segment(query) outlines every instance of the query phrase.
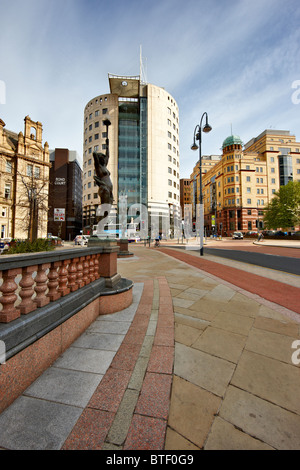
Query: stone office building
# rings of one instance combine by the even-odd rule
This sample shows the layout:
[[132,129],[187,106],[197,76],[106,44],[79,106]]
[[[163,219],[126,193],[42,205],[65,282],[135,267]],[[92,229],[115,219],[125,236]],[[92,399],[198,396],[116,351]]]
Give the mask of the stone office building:
[[[203,176],[204,225],[207,234],[217,233],[230,235],[234,231],[257,231],[263,228],[263,222],[264,210],[278,189],[292,180],[300,181],[300,144],[289,131],[272,130],[263,131],[259,136],[252,139],[244,145],[240,137],[232,135],[225,139],[222,146],[223,152],[221,158]],[[197,165],[191,178],[197,180],[195,201],[199,200],[199,176]]]
[[89,226],[95,223],[97,209],[100,203],[98,188],[93,181],[94,172],[93,151],[105,153],[107,136],[104,121],[109,118],[111,125],[108,129],[110,156],[108,168],[110,172],[113,185],[114,201],[112,212],[118,214],[118,207],[119,195],[125,196],[128,208],[135,204],[142,204],[147,207],[148,214],[168,219],[169,215],[180,208],[179,167],[179,111],[176,101],[166,90],[157,86],[143,82],[139,76],[131,77],[109,75],[110,93],[99,95],[89,101],[85,107],[84,114],[84,145],[83,168],[83,218],[84,226]]

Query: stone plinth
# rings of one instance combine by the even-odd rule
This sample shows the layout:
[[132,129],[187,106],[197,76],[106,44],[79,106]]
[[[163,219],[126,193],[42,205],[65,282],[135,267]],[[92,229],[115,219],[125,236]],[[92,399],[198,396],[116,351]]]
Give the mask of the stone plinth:
[[133,256],[133,253],[129,252],[128,249],[128,239],[126,238],[124,239],[118,239],[117,242],[119,249],[118,258],[124,258]]

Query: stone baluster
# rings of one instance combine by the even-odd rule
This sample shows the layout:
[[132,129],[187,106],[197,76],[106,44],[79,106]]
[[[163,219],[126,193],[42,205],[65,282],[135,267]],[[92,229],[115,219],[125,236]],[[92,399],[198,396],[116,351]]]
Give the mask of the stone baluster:
[[71,292],[73,292],[77,290],[78,289],[78,285],[76,281],[77,279],[77,269],[79,258],[73,258],[70,262],[68,272],[68,286]]
[[21,273],[21,268],[17,268],[15,269],[10,269],[3,271],[2,276],[3,280],[3,284],[0,288],[2,295],[0,298],[0,303],[2,304],[3,308],[0,314],[0,322],[7,323],[19,317],[20,317],[20,312],[15,306],[15,302],[17,299],[16,291],[18,287],[15,281],[16,276]]
[[68,281],[68,271],[67,267],[70,262],[69,260],[63,260],[61,265],[59,269],[59,277],[58,281],[59,285],[58,290],[61,294],[61,296],[65,296],[65,295],[69,294],[70,290],[68,286],[67,287]]
[[61,261],[56,261],[58,262],[52,262],[50,268],[48,275],[48,291],[47,298],[48,296],[51,302],[57,300],[61,297],[61,293],[58,290],[58,285],[59,285],[58,281],[59,275],[57,270],[61,265]]
[[85,285],[85,283],[83,279],[83,265],[84,257],[80,257],[77,264],[77,275],[76,282],[78,286],[79,289]]
[[89,272],[89,256],[85,256],[83,262],[83,280],[85,284],[86,285],[90,283]]
[[32,298],[34,291],[33,286],[35,282],[32,277],[32,274],[37,271],[37,266],[33,265],[33,266],[22,267],[22,277],[19,283],[19,285],[21,288],[19,295],[22,299],[20,305],[16,308],[18,308],[21,314],[27,314],[38,308]]
[[94,259],[94,255],[91,255],[89,261],[89,272],[90,282],[93,282],[95,279],[94,268],[95,270]]
[[99,266],[100,254],[96,254],[95,256],[94,265],[95,266],[94,269],[95,279],[99,279],[100,276],[99,271]]
[[46,305],[50,302],[50,300],[49,296],[46,296],[46,292],[48,288],[47,284],[48,278],[47,273],[46,275],[46,270],[51,268],[51,263],[46,263],[38,265],[38,267],[37,274],[35,278],[35,282],[36,284],[34,289],[36,293],[36,296],[34,300],[36,307],[42,307]]

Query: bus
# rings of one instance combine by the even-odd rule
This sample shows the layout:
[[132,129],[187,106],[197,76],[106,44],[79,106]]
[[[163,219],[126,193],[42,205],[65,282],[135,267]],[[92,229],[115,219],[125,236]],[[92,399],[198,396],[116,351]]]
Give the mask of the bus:
[[128,224],[124,234],[122,234],[122,225],[120,224],[107,224],[104,226],[104,230],[102,234],[97,233],[97,225],[93,225],[93,235],[97,235],[101,237],[116,238],[122,238],[122,235],[126,238],[130,239],[138,236],[137,231],[137,226],[138,224],[132,222]]

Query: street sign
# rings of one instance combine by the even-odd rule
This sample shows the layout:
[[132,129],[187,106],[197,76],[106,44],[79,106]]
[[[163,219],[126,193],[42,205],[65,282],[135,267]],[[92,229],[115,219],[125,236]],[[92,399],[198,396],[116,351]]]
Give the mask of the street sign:
[[63,208],[55,208],[54,211],[54,221],[65,221],[65,209]]

